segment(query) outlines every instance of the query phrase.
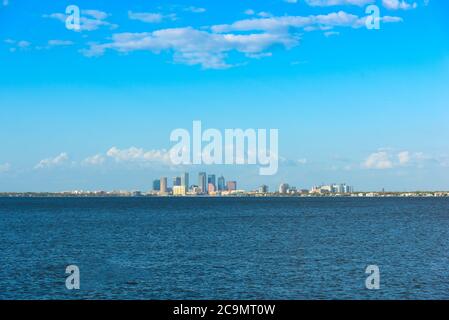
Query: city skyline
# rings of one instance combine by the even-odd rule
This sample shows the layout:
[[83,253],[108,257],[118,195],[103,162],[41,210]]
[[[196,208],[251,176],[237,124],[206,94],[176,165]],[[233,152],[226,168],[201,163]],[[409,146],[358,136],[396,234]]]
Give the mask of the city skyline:
[[[445,16],[449,9],[447,1],[408,0],[404,2],[367,0],[360,2],[338,1],[228,1],[224,3],[197,0],[129,2],[41,1],[33,4],[10,0],[0,6],[0,134],[3,138],[0,156],[0,192],[82,190],[148,190],[155,177],[171,177],[178,172],[216,172],[228,177],[238,177],[239,188],[248,190],[265,184],[273,191],[283,182],[302,187],[345,181],[361,190],[377,190],[404,191],[449,189],[449,126],[449,91],[445,88],[449,82],[449,24]],[[271,177],[260,177],[257,167],[216,165],[173,166],[169,160],[170,132],[177,128],[189,128],[194,120],[202,121],[206,128],[279,129],[279,171]],[[83,19],[80,31],[66,29],[65,12],[68,5],[78,5]],[[380,30],[365,29],[366,7],[371,4],[379,6],[381,18]]]

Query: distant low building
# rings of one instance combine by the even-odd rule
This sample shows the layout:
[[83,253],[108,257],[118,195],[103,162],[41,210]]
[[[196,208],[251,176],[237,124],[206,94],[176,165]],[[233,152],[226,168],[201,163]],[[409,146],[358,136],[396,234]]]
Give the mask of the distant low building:
[[282,194],[287,194],[289,190],[289,184],[285,183],[282,183],[279,187],[279,193]]
[[311,189],[310,193],[319,194],[348,194],[353,192],[354,191],[353,187],[349,186],[345,184],[334,184],[330,185],[315,186]]
[[216,189],[215,190],[215,185],[212,183],[208,183],[208,194],[210,194],[215,193]]
[[237,189],[237,182],[235,181],[228,181],[227,184],[227,191],[236,191]]
[[186,194],[186,190],[185,186],[174,186],[173,189],[173,195],[176,196],[185,196]]

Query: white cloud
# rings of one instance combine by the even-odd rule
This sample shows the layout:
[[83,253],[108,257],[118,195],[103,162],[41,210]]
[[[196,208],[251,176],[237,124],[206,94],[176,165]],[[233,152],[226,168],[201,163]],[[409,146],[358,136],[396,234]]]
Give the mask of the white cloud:
[[4,163],[6,164],[0,164],[0,173],[5,173],[9,171],[11,167],[12,166],[8,163]]
[[274,16],[269,12],[268,12],[263,11],[256,14],[259,16],[265,18],[266,18]]
[[364,6],[375,2],[375,0],[305,0],[306,3],[311,6],[318,6],[322,7],[331,6],[345,6],[347,5]]
[[88,157],[82,161],[82,164],[85,165],[90,165],[94,166],[103,164],[105,161],[106,160],[104,156],[100,154],[95,155],[90,157]]
[[[366,17],[360,17],[341,11],[324,15],[306,16],[289,16],[245,19],[229,24],[211,26],[210,30],[204,29],[196,29],[192,27],[162,29],[150,32],[134,33],[118,33],[112,35],[112,41],[105,43],[90,43],[88,48],[80,50],[87,57],[103,55],[106,50],[114,50],[123,53],[135,51],[147,51],[157,54],[164,52],[172,52],[174,63],[180,63],[190,65],[200,65],[206,69],[222,69],[235,66],[226,62],[229,52],[236,51],[250,58],[263,56],[270,47],[280,45],[287,49],[298,46],[300,38],[297,31],[291,29],[302,29],[307,31],[318,30],[324,30],[328,31],[336,27],[360,28],[365,26]],[[381,17],[382,22],[397,22],[402,21],[400,17]],[[153,20],[152,16],[149,20]]]
[[71,41],[65,40],[49,40],[48,43],[49,46],[69,46],[75,44]]
[[[107,27],[111,29],[115,29],[119,26],[111,23],[105,20],[110,15],[102,11],[96,10],[82,10],[80,18],[80,31],[91,31],[99,29],[101,27]],[[67,15],[62,13],[53,13],[48,15],[43,15],[44,18],[50,18],[55,19],[65,24],[66,23]]]
[[169,151],[165,150],[151,150],[147,151],[142,148],[131,147],[127,149],[120,149],[116,147],[112,147],[106,152],[107,156],[113,159],[117,162],[142,162],[159,163],[163,163],[167,164],[171,163]]
[[183,10],[188,11],[194,13],[202,13],[206,12],[206,9],[201,7],[190,6],[188,7],[187,7]]
[[231,67],[225,61],[228,52],[232,51],[236,51],[247,54],[254,54],[259,53],[276,44],[282,45],[285,47],[291,47],[298,44],[298,39],[288,33],[276,34],[267,33],[243,34],[238,35],[234,34],[216,34],[209,32],[188,27],[186,28],[177,28],[157,30],[153,32],[139,33],[126,33],[114,34],[112,37],[112,42],[103,44],[91,44],[90,48],[82,52],[88,56],[102,55],[106,49],[112,49],[123,53],[140,50],[156,53],[163,51],[173,51],[174,62],[192,65],[200,64],[203,68],[210,68],[217,69]]
[[256,15],[260,17],[266,18],[268,17],[272,17],[273,15],[269,12],[264,11],[258,12],[257,13],[253,10],[252,9],[248,9],[244,11],[244,14],[252,16],[252,15]]
[[380,150],[372,154],[367,158],[363,164],[363,167],[367,169],[388,169],[402,167],[422,167],[426,164],[442,164],[438,159],[420,152],[416,152],[404,151],[396,152],[393,150]]
[[385,8],[393,10],[408,10],[417,8],[417,3],[415,2],[413,3],[409,3],[404,0],[382,0],[382,3]]
[[284,166],[293,167],[297,167],[306,165],[308,162],[309,161],[305,158],[296,159],[294,160],[285,158],[285,157],[280,156],[279,159],[280,164]]
[[390,169],[394,167],[393,163],[390,158],[390,155],[385,151],[379,151],[368,156],[363,165],[365,168],[370,169]]
[[24,48],[28,48],[31,44],[30,42],[23,40],[22,41],[18,41],[17,43],[17,47],[24,49]]
[[49,158],[41,160],[35,167],[35,169],[39,169],[57,166],[61,165],[65,163],[69,160],[69,155],[68,157],[67,153],[60,153],[59,155],[53,158]]
[[160,23],[166,19],[173,20],[177,19],[175,14],[164,15],[160,13],[140,12],[136,12],[128,11],[128,15],[129,19],[134,20],[138,20],[142,22],[149,23]]
[[410,162],[411,157],[410,152],[406,151],[403,151],[398,154],[399,163],[400,165],[404,165]]
[[334,31],[326,31],[328,32],[324,32],[324,35],[327,37],[337,36],[341,33],[340,32]]
[[81,13],[82,14],[90,16],[95,19],[100,20],[105,20],[109,15],[106,13],[102,11],[96,10],[91,10],[87,9],[89,10],[82,10]]
[[[361,17],[342,11],[321,15],[299,16],[285,16],[265,18],[256,18],[240,20],[230,24],[215,25],[210,28],[217,33],[251,31],[263,31],[272,33],[287,32],[291,28],[301,28],[307,30],[328,30],[337,27],[361,28],[366,26],[366,17]],[[399,17],[386,17],[380,17],[380,21],[385,23],[392,22],[400,22],[403,20]]]
[[30,48],[32,44],[31,42],[25,40],[21,40],[17,41],[12,39],[7,39],[3,41],[9,45],[10,45],[9,51],[12,52],[16,52],[17,50],[24,51],[30,49]]

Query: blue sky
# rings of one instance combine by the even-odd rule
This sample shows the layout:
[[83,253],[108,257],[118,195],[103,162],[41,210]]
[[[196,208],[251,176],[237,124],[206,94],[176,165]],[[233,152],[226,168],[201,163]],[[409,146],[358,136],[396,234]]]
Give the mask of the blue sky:
[[[361,190],[381,190],[449,189],[449,89],[449,29],[447,1],[344,0],[196,1],[27,1],[0,1],[0,191],[54,191],[80,189],[149,189],[153,179],[162,175],[172,177],[186,170],[192,173],[191,183],[196,183],[197,171],[204,170],[237,180],[240,187],[251,189],[265,182],[273,189],[283,181],[303,189],[322,183],[346,182]],[[223,166],[177,168],[166,164],[166,150],[172,146],[169,140],[170,132],[178,127],[191,130],[192,120],[201,120],[205,128],[278,128],[281,162],[278,174],[268,177],[259,176],[257,166]],[[77,5],[81,11],[81,31],[67,30],[65,23],[65,10],[68,5]],[[366,18],[365,9],[370,3],[379,6],[381,17],[380,30],[368,30],[364,25]]]

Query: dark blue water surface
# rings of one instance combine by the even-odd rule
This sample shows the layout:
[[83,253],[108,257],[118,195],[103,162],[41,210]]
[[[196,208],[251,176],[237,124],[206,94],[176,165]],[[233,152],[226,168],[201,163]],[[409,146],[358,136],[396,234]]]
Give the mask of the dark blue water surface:
[[[420,199],[390,198],[386,199],[338,198],[0,198],[0,299],[249,299],[449,299],[449,199]],[[82,289],[71,291],[65,288],[65,267],[74,264],[80,267]],[[378,265],[381,273],[381,288],[375,292],[365,289],[366,267],[373,264]]]

